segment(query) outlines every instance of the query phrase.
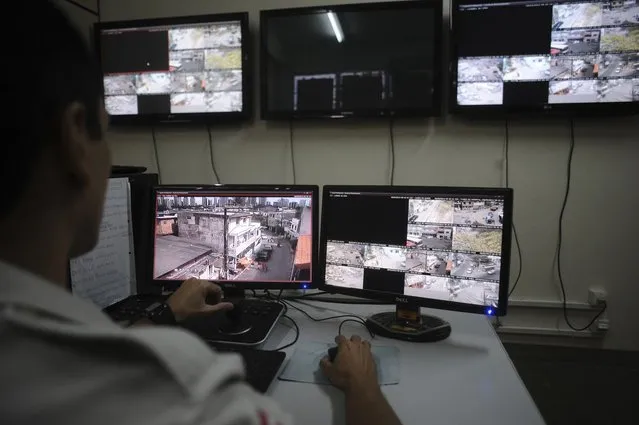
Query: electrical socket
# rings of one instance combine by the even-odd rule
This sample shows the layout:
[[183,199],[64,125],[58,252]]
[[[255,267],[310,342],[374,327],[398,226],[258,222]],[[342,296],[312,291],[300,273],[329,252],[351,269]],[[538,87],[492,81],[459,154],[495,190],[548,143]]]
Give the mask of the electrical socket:
[[592,306],[598,306],[602,305],[606,302],[607,296],[607,292],[602,288],[589,288],[588,295],[588,303]]
[[596,330],[599,332],[607,332],[609,329],[610,324],[609,323],[609,319],[606,317],[602,317],[597,320],[596,325]]

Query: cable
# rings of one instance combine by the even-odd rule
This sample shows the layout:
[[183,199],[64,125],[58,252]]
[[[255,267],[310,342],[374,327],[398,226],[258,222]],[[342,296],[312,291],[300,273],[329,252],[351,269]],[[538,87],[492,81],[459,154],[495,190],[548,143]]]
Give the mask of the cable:
[[505,121],[505,135],[504,150],[504,154],[505,162],[504,160],[505,176],[505,187],[508,188],[509,186],[509,129],[508,118]]
[[[364,319],[359,316],[351,314],[347,314],[327,317],[319,319],[312,316],[308,313],[302,309],[293,305],[289,302],[285,301],[281,301],[288,306],[300,312],[306,316],[306,317],[315,322],[322,322],[335,319],[346,318],[351,321],[357,322],[365,326],[369,332],[372,338],[374,338],[374,334],[368,328]],[[340,327],[341,330],[341,324]]]
[[572,330],[579,331],[584,331],[590,328],[595,322],[607,309],[607,304],[605,301],[602,308],[586,326],[580,328],[573,325],[568,316],[567,301],[567,296],[562,274],[561,265],[561,252],[563,241],[563,220],[571,188],[572,164],[575,146],[574,125],[574,120],[570,119],[570,145],[568,157],[565,193],[559,218],[559,226],[557,248],[557,272],[562,294],[562,304],[564,319],[566,323]]
[[213,141],[211,129],[210,125],[207,124],[207,129],[209,140],[210,161],[213,173],[217,183],[221,185],[221,181],[215,165],[213,147]]
[[[515,243],[517,249],[519,261],[519,268],[517,276],[513,285],[508,294],[508,299],[513,294],[520,281],[522,275],[523,269],[523,260],[521,248],[515,224],[513,219],[512,224],[512,232],[514,237]],[[510,186],[509,183],[509,127],[508,118],[505,121],[505,130],[504,153],[505,184],[506,189]]]
[[65,2],[74,6],[97,17],[99,18],[100,17],[100,13],[93,10],[73,0],[64,0]]
[[289,138],[290,150],[291,160],[292,170],[293,180],[293,184],[296,184],[297,180],[296,177],[296,166],[295,162],[294,143],[293,122],[293,120],[289,120]]
[[375,338],[375,336],[373,332],[369,329],[366,323],[367,322],[361,322],[357,320],[353,319],[344,319],[340,324],[338,330],[338,335],[342,335],[342,328],[345,323],[350,322],[355,322],[363,325],[367,330],[371,336],[371,338]]
[[101,22],[101,0],[97,0],[97,12],[98,22]]
[[[282,296],[283,288],[278,296],[277,300],[281,299],[286,300],[293,300],[309,298],[327,294],[329,293],[324,291],[319,291],[315,293],[312,293],[294,296]],[[263,296],[259,296],[255,295],[256,299],[261,297],[269,299],[274,299],[269,290],[265,290]]]
[[394,128],[394,121],[392,117],[390,120],[389,129],[390,137],[389,141],[390,157],[391,164],[390,165],[390,185],[393,186],[395,178],[395,151]]
[[155,128],[154,126],[151,127],[153,144],[156,165],[158,176],[158,180],[159,184],[162,184],[162,175],[160,165],[156,135]]
[[518,252],[519,264],[519,268],[517,276],[514,284],[508,294],[508,298],[511,297],[520,281],[522,275],[523,265],[523,259],[517,231],[513,219],[512,226],[512,230],[516,246]]
[[294,340],[292,342],[273,350],[268,350],[271,351],[281,351],[292,346],[297,343],[298,339],[299,341],[300,331],[299,327],[297,324],[294,319],[285,314],[281,316],[287,319],[292,323],[294,327],[296,332]]

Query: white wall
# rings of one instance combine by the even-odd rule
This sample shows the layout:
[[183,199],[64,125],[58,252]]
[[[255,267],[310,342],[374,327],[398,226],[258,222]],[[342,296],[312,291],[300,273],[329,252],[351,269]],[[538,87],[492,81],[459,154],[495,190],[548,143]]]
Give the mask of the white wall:
[[[639,271],[636,264],[639,229],[638,161],[639,157],[638,123],[636,118],[576,121],[576,148],[573,166],[573,184],[565,219],[563,271],[569,301],[585,302],[589,286],[604,286],[608,292],[611,329],[603,341],[606,348],[639,349]],[[515,217],[524,257],[524,273],[513,299],[559,300],[560,295],[554,269],[559,213],[564,190],[570,126],[566,120],[518,120],[510,124],[511,185],[515,190]],[[503,122],[474,122],[449,117],[445,118],[396,122],[396,184],[496,186],[503,184],[503,146],[505,133]],[[295,123],[295,154],[298,183],[329,184],[388,184],[389,160],[388,124],[384,122],[340,122]],[[213,129],[214,154],[223,183],[293,183],[288,142],[288,124],[268,123],[256,119],[254,123]],[[102,20],[119,20],[195,14],[249,11],[256,45],[260,9],[349,2],[355,1],[229,0],[104,0],[102,6]],[[164,183],[214,183],[210,165],[206,129],[158,128],[159,159]],[[150,128],[130,130],[114,129],[110,134],[115,163],[142,165],[156,171]],[[504,322],[566,329],[557,310],[552,317],[519,316],[514,311]],[[513,277],[519,262],[513,250]]]

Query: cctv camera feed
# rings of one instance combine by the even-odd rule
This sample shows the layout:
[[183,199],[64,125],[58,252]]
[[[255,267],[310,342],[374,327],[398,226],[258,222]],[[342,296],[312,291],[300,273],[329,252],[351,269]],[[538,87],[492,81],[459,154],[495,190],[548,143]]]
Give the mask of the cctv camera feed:
[[462,0],[458,6],[455,25],[457,52],[457,104],[461,106],[495,105],[518,106],[539,106],[559,104],[629,103],[639,102],[639,0],[611,1],[517,1],[493,3],[469,0]]
[[240,21],[205,23],[120,29],[102,29],[100,42],[105,92],[105,101],[107,112],[112,115],[183,114],[204,113],[228,113],[243,111],[242,26]]
[[423,109],[435,107],[433,97],[438,85],[435,81],[437,38],[434,22],[442,16],[437,16],[432,5],[388,6],[379,7],[368,4],[364,7],[336,6],[333,11],[325,8],[279,11],[269,11],[262,19],[264,50],[266,103],[268,112],[292,115],[333,115],[343,113],[353,114],[370,112],[374,114],[384,110]]
[[220,281],[267,282],[310,282],[313,250],[312,193],[279,192],[241,193],[217,192],[168,192],[158,191],[156,198],[156,210],[153,277],[157,280],[184,280],[190,278]]
[[325,280],[327,285],[355,289],[388,292],[403,295],[475,305],[498,307],[501,272],[504,217],[504,198],[500,196],[435,196],[420,194],[331,192],[326,202],[323,228],[327,235]]

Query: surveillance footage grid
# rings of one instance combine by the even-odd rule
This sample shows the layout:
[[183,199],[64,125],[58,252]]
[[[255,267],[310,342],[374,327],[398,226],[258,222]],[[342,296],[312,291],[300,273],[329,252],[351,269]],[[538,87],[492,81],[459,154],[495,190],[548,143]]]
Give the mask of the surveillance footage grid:
[[328,285],[357,289],[365,289],[365,270],[380,269],[404,273],[404,295],[484,306],[498,307],[501,264],[503,213],[503,199],[443,198],[411,198],[408,202],[408,216],[406,220],[406,242],[403,246],[332,240],[327,241],[325,280]]
[[182,280],[190,278],[221,281],[267,282],[310,282],[313,250],[312,193],[306,193],[244,193],[240,194],[216,193],[182,193],[159,193],[156,200],[156,213],[154,247],[154,280]]
[[[504,17],[493,23],[498,27],[508,19],[506,12],[522,6],[531,9],[546,8],[553,16],[548,30],[550,40],[546,52],[527,50],[524,46],[518,51],[489,42],[482,51],[487,52],[511,53],[476,56],[466,56],[462,53],[458,62],[457,91],[457,104],[462,105],[500,105],[533,103],[560,104],[615,103],[639,102],[639,0],[625,1],[575,2],[553,1],[523,6],[512,3],[466,5],[460,6],[460,13],[479,17],[483,10],[502,8]],[[547,90],[547,95],[532,96],[520,95],[526,83],[531,90]],[[523,30],[522,39],[534,36]]]
[[[152,95],[164,95],[170,97],[170,114],[242,112],[243,106],[242,83],[242,35],[240,22],[226,22],[206,24],[151,28],[145,28],[145,31],[162,30],[166,32],[168,37],[168,69],[163,72],[146,72],[115,74],[105,74],[104,79],[106,109],[110,115],[137,115],[142,113],[140,105]],[[118,46],[120,50],[128,46]]]

